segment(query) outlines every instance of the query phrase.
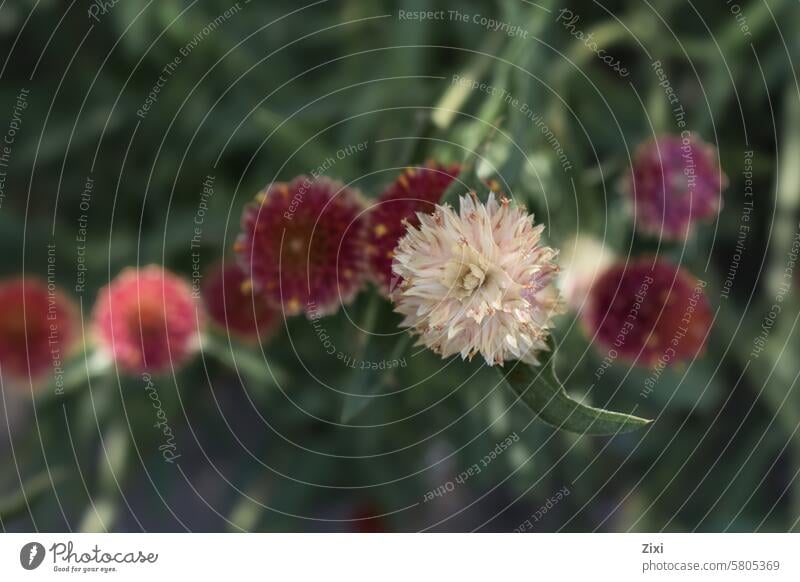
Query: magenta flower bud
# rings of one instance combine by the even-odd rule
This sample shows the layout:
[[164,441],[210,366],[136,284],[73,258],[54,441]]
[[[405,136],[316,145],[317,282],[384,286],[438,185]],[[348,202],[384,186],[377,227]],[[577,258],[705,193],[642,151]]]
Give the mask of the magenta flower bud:
[[661,259],[644,258],[628,263],[617,263],[609,268],[592,286],[587,306],[581,314],[588,332],[602,349],[616,357],[648,367],[656,365],[659,360],[671,363],[693,359],[702,352],[713,319],[710,306],[704,292],[705,284],[681,268]]
[[392,286],[392,264],[398,242],[406,233],[408,224],[414,227],[419,225],[418,213],[431,214],[445,192],[460,171],[458,164],[446,166],[430,162],[426,167],[408,168],[384,191],[369,211],[368,223],[368,252],[372,278],[384,294],[388,294]]
[[341,305],[350,303],[362,287],[366,278],[364,206],[358,193],[328,179],[315,180],[301,175],[290,183],[274,183],[257,196],[256,201],[245,208],[241,223],[242,231],[235,245],[239,264],[253,286],[255,294],[262,294],[269,304],[291,316],[304,312],[310,317],[335,313]]
[[230,262],[220,262],[212,266],[204,280],[202,294],[208,315],[214,324],[226,333],[246,341],[266,340],[276,331],[279,321],[279,312],[268,304],[262,295],[253,293],[248,279],[237,264]]
[[727,187],[728,179],[718,165],[718,154],[715,147],[705,143],[696,135],[687,132],[681,136],[666,135],[646,142],[639,146],[635,152],[631,169],[623,180],[623,188],[630,197],[637,228],[642,233],[674,240],[686,239],[695,223],[712,219],[717,215],[721,207],[721,193]]

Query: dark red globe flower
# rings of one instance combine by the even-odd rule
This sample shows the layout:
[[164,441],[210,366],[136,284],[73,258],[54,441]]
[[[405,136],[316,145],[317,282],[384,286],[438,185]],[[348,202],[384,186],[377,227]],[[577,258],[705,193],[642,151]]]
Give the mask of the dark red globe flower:
[[681,136],[665,135],[642,144],[636,149],[631,169],[623,181],[623,188],[632,200],[637,229],[643,233],[660,236],[666,239],[685,239],[696,222],[710,219],[717,215],[721,206],[721,193],[727,187],[728,179],[718,165],[718,155],[715,147],[702,141],[698,136],[687,132]]
[[460,170],[458,164],[446,165],[429,162],[426,166],[406,169],[381,195],[370,209],[368,219],[368,251],[372,277],[384,293],[388,293],[392,285],[392,263],[395,249],[399,241],[406,233],[406,224],[418,226],[417,212],[431,213],[449,186],[458,175]]
[[99,292],[93,315],[93,328],[100,345],[122,371],[130,374],[145,373],[163,373],[182,367],[199,347],[199,336],[205,317],[194,298],[192,290],[186,281],[154,264],[141,269],[129,268],[124,270],[107,286]]
[[644,258],[627,264],[618,263],[608,268],[592,285],[586,309],[582,313],[586,327],[612,359],[620,358],[647,366],[654,366],[661,362],[668,364],[691,359],[702,352],[712,321],[712,312],[704,292],[705,284],[684,270],[660,259]]
[[18,380],[28,379],[36,381],[61,367],[76,345],[79,336],[78,313],[75,304],[55,287],[39,279],[26,277],[13,279],[0,282],[0,374]]
[[202,294],[208,315],[214,323],[227,333],[248,341],[268,338],[277,328],[279,321],[279,312],[265,301],[263,295],[253,293],[247,277],[235,262],[219,262],[211,267],[202,287]]
[[315,180],[301,175],[290,183],[274,183],[256,197],[256,202],[245,207],[241,223],[242,231],[235,245],[239,264],[252,283],[255,293],[263,295],[270,305],[292,316],[304,312],[310,317],[332,314],[343,304],[350,303],[362,286],[366,277],[364,207],[357,192],[325,178]]

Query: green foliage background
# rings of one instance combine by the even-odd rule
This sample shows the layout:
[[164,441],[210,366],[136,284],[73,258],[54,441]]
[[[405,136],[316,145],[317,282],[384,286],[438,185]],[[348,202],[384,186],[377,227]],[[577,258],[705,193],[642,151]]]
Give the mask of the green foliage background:
[[[176,378],[158,379],[159,395],[178,437],[181,467],[164,462],[141,378],[99,377],[59,398],[37,397],[35,413],[28,394],[0,456],[0,494],[3,530],[356,530],[360,529],[509,531],[519,527],[564,486],[571,492],[533,526],[534,531],[785,531],[799,526],[800,404],[796,383],[798,298],[792,288],[761,357],[749,355],[774,296],[798,222],[800,127],[797,75],[799,4],[789,0],[741,0],[749,38],[726,3],[576,2],[579,25],[632,71],[622,80],[556,21],[556,2],[494,1],[359,0],[240,2],[240,9],[197,44],[168,78],[145,118],[137,115],[165,67],[211,22],[233,6],[229,0],[123,0],[94,21],[74,2],[6,0],[0,8],[0,121],[9,118],[21,87],[31,89],[21,131],[13,148],[6,198],[0,210],[1,274],[46,274],[47,244],[55,244],[58,280],[67,291],[75,287],[76,235],[87,176],[95,180],[88,217],[88,286],[78,297],[87,320],[96,291],[125,266],[158,262],[190,277],[192,235],[204,178],[215,175],[215,193],[203,227],[202,265],[230,252],[243,205],[265,184],[308,172],[347,145],[369,141],[367,151],[338,161],[330,173],[373,197],[404,167],[430,158],[458,161],[474,147],[486,158],[477,171],[496,179],[543,220],[554,247],[579,232],[600,238],[621,256],[658,253],[670,257],[706,281],[716,320],[705,358],[665,374],[649,399],[638,395],[648,372],[617,364],[590,390],[601,357],[590,346],[573,314],[560,318],[560,373],[573,394],[616,410],[633,410],[657,421],[642,432],[601,440],[557,432],[537,422],[486,369],[407,348],[409,366],[392,372],[354,372],[325,354],[310,323],[297,317],[262,350],[217,343]],[[730,182],[721,216],[681,246],[637,238],[617,184],[636,145],[655,133],[674,131],[674,121],[651,63],[660,59],[687,112],[688,126],[717,147]],[[366,342],[366,356],[385,357],[396,343],[397,317],[367,292],[353,306],[322,322],[340,350],[361,349],[352,325],[376,308],[379,336]],[[565,175],[552,149],[528,118],[496,97],[474,90],[459,100],[451,76],[466,73],[507,91],[542,115],[567,152],[575,171]],[[744,200],[744,157],[752,149],[756,199],[751,227],[729,299],[719,294],[735,251]],[[530,38],[510,37],[470,22],[402,21],[397,10],[458,10],[521,25]],[[426,503],[424,495],[468,469],[515,431],[521,440],[451,493]],[[353,399],[338,392],[370,393],[378,385],[382,393],[346,425],[339,422]],[[433,106],[445,103],[459,109],[447,123],[432,123]]]

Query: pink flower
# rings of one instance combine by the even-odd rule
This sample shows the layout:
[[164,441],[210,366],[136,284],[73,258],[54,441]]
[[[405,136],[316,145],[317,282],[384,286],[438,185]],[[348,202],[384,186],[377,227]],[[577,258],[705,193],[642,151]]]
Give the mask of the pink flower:
[[666,239],[686,239],[694,223],[712,218],[718,214],[721,206],[721,192],[727,187],[728,181],[718,164],[717,148],[703,142],[697,135],[686,133],[684,137],[667,135],[643,143],[635,152],[631,170],[623,181],[623,188],[631,198],[637,228],[643,233],[661,236]]
[[698,280],[686,271],[662,259],[644,258],[627,264],[618,263],[609,268],[592,286],[587,307],[582,314],[587,330],[605,350],[612,351],[627,361],[653,366],[661,359],[669,363],[692,359],[702,351],[712,320],[711,308],[704,293],[705,283]]
[[126,268],[106,287],[100,291],[93,315],[93,328],[101,347],[124,372],[132,374],[143,373],[163,373],[184,366],[199,346],[198,340],[204,317],[193,296],[191,287],[181,278],[156,265],[152,265],[142,269]]
[[241,223],[242,231],[235,246],[240,266],[251,281],[256,294],[262,294],[269,304],[291,316],[304,312],[313,316],[334,314],[341,304],[349,304],[361,288],[366,278],[365,237],[362,200],[356,192],[328,179],[313,180],[302,175],[289,183],[274,183],[257,196],[256,202],[245,207]]
[[73,302],[54,287],[37,278],[18,278],[0,282],[0,372],[14,379],[40,380],[57,366],[61,366],[76,346],[79,334],[77,309]]
[[419,223],[417,213],[430,214],[435,210],[435,206],[454,179],[458,176],[460,169],[457,163],[447,166],[431,162],[425,167],[408,168],[385,190],[370,209],[368,220],[369,258],[372,277],[385,295],[390,291],[392,276],[392,263],[398,242],[406,233],[406,223],[416,227]]
[[204,281],[202,293],[207,312],[214,323],[226,332],[241,339],[249,341],[266,339],[274,333],[279,323],[279,312],[266,303],[262,295],[254,294],[247,278],[238,265],[230,262],[219,262],[212,267]]

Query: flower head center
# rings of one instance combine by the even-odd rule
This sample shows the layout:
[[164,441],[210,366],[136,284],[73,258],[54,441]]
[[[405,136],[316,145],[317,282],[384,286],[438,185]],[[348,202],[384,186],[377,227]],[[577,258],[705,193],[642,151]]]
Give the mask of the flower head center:
[[672,172],[666,182],[668,192],[673,192],[680,197],[690,193],[690,183],[689,176],[683,171],[676,170]]
[[488,260],[479,253],[465,245],[455,253],[453,257],[445,266],[443,283],[457,299],[462,300],[470,298],[480,290],[489,286],[492,278],[491,266]]
[[127,325],[134,333],[138,332],[142,338],[159,338],[165,333],[166,325],[166,307],[163,302],[157,299],[145,296],[138,298],[137,309],[130,310],[127,316]]
[[470,294],[477,289],[484,283],[487,273],[478,265],[472,264],[468,266],[468,271],[463,276],[461,280],[461,288],[466,292]]

